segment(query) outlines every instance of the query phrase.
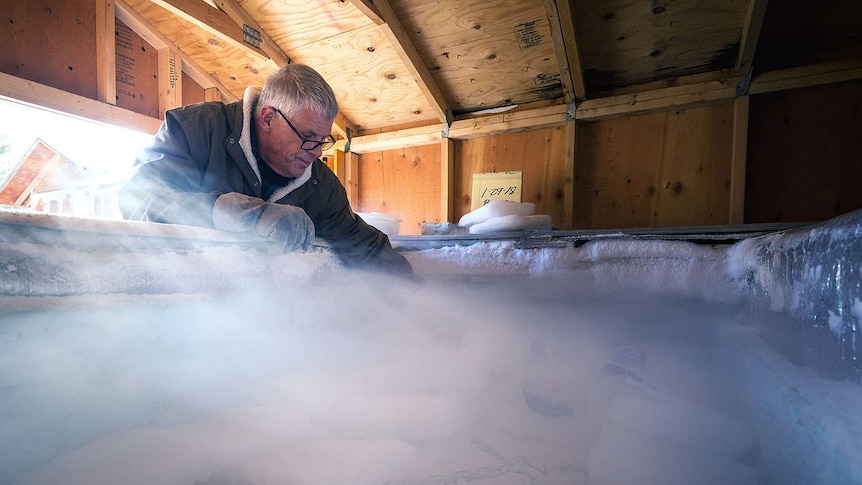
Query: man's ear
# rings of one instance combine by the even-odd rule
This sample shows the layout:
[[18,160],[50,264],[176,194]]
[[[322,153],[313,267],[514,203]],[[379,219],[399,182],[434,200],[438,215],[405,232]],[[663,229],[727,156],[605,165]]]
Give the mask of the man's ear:
[[271,128],[272,123],[276,114],[274,108],[267,106],[261,109],[256,120],[259,128],[269,131]]

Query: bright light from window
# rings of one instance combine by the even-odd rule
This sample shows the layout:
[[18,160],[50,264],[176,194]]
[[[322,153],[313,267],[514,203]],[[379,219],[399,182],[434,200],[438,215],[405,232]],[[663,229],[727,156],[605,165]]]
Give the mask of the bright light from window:
[[22,104],[0,99],[0,146],[0,182],[4,181],[6,173],[15,168],[36,139],[40,139],[78,166],[93,174],[109,172],[121,176],[128,173],[138,152],[151,141],[152,135],[96,122],[91,122]]

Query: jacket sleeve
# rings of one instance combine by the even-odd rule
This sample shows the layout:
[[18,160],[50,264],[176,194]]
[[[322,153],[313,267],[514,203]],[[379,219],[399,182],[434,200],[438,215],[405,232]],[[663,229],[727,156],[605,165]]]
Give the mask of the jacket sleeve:
[[413,275],[413,270],[406,258],[395,250],[385,234],[365,222],[351,210],[344,188],[335,176],[327,167],[323,166],[320,171],[320,183],[324,192],[323,196],[326,202],[314,219],[317,235],[326,240],[346,266],[371,271],[405,275]]
[[126,219],[166,223],[213,227],[212,209],[216,199],[221,194],[214,191],[202,192],[201,182],[210,155],[200,148],[209,144],[206,140],[197,140],[196,146],[191,145],[181,111],[169,111],[152,143],[139,154],[135,162],[135,172],[121,190],[119,198],[121,212]]

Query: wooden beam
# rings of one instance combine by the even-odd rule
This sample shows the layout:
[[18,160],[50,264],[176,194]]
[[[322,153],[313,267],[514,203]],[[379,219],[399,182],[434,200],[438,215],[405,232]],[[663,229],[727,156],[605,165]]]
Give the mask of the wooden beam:
[[115,24],[116,20],[114,0],[96,0],[96,51],[97,73],[97,97],[99,101],[115,105],[117,100],[116,83],[116,55]]
[[[577,107],[576,120],[596,120],[687,107],[691,107],[734,99],[737,95],[735,87],[744,77],[734,76],[722,80],[697,83],[584,101]],[[862,59],[851,59],[763,73],[758,75],[751,80],[749,95],[762,94],[779,91],[862,79]]]
[[128,6],[123,0],[114,0],[116,9],[116,17],[157,50],[168,48],[179,55],[182,62],[182,70],[187,74],[198,84],[205,89],[214,87],[219,90],[224,101],[229,102],[238,100],[230,91],[192,59],[183,52],[133,9]]
[[811,65],[803,67],[763,73],[755,77],[752,81],[749,94],[761,94],[785,90],[829,84],[862,79],[862,58]]
[[244,50],[267,60],[272,60],[261,48],[256,35],[243,28],[226,13],[212,7],[205,2],[198,0],[149,0],[153,3],[201,29],[225,40],[229,43]]
[[259,45],[259,48],[279,67],[288,64],[292,62],[289,57],[268,34],[239,4],[236,0],[218,0],[217,4],[241,29],[248,37],[255,38]]
[[441,182],[440,189],[441,195],[440,218],[440,222],[454,222],[454,209],[455,205],[452,199],[454,195],[455,187],[455,141],[449,138],[442,138],[440,143],[441,153]]
[[737,97],[734,102],[733,119],[732,153],[731,166],[728,223],[732,225],[744,224],[745,180],[746,176],[749,109],[749,96]]
[[577,106],[576,119],[581,120],[598,120],[659,111],[677,108],[682,106],[693,107],[711,103],[733,99],[736,95],[736,85],[743,77],[736,77],[720,81],[711,81],[689,85],[666,88],[626,95],[622,95],[584,101]]
[[483,136],[517,132],[540,128],[564,125],[568,120],[568,105],[555,105],[549,107],[539,108],[531,110],[497,114],[479,118],[460,120],[453,122],[449,129],[449,137],[457,139],[468,139]]
[[577,122],[571,121],[566,124],[565,130],[566,144],[566,150],[564,164],[566,176],[563,189],[563,214],[565,225],[559,229],[573,229],[575,222],[574,191],[575,189],[574,183],[577,143]]
[[742,74],[751,69],[764,18],[767,10],[768,0],[748,0],[749,4],[741,38],[740,47],[735,68],[736,74]]
[[166,111],[182,106],[182,61],[177,52],[168,48],[158,49],[158,71],[159,101],[159,115],[163,120]]
[[449,102],[436,82],[422,59],[411,39],[398,19],[388,0],[350,0],[352,4],[368,15],[373,22],[378,25],[401,59],[428,100],[440,121],[447,122],[453,120],[453,115]]
[[432,144],[437,143],[442,137],[442,131],[446,125],[444,124],[435,124],[431,125],[394,131],[379,134],[367,135],[352,138],[350,147],[350,151],[354,153],[364,153]]
[[569,0],[545,0],[545,5],[551,29],[552,38],[563,85],[565,102],[570,103],[574,102],[576,98],[583,99],[586,95],[584,78],[575,33],[574,20]]
[[155,135],[161,124],[161,120],[144,115],[110,104],[77,95],[52,87],[6,74],[0,72],[0,98],[58,112],[92,121],[96,121],[127,128]]
[[558,0],[558,10],[563,33],[563,38],[565,42],[566,55],[568,59],[568,65],[574,85],[575,94],[578,99],[585,99],[587,95],[586,91],[585,78],[577,40],[577,32],[575,27],[574,12],[571,4],[572,0]]

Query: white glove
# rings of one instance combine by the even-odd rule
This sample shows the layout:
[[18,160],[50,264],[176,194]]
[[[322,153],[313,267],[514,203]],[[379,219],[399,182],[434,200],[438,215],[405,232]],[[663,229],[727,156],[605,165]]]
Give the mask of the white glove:
[[274,241],[282,251],[287,252],[310,249],[315,236],[313,223],[304,210],[295,206],[267,202],[258,198],[233,192],[219,196],[214,204],[213,215],[214,227],[219,230],[238,232],[251,232]]

